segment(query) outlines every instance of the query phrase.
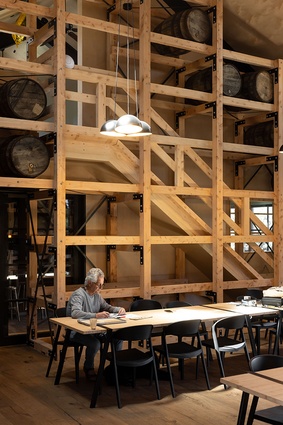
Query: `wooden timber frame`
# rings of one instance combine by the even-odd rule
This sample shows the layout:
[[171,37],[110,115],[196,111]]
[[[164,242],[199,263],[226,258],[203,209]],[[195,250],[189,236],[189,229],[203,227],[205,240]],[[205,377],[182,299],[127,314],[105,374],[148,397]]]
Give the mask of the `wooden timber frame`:
[[[126,96],[133,97],[135,82],[120,75],[116,79],[114,67],[118,27],[122,36],[128,35],[125,23],[118,26],[116,17],[125,1],[116,0],[108,14],[104,3],[96,1],[94,7],[105,8],[105,20],[67,11],[64,0],[54,0],[53,6],[47,7],[35,2],[0,0],[0,8],[27,14],[27,25],[22,27],[0,22],[0,31],[12,34],[16,32],[30,38],[28,61],[0,57],[0,70],[43,76],[52,76],[52,82],[46,82],[46,89],[55,91],[49,114],[38,121],[22,120],[0,117],[0,128],[55,134],[53,167],[49,177],[28,178],[0,177],[0,187],[33,190],[55,190],[57,195],[54,229],[54,236],[50,242],[56,249],[56,263],[52,301],[55,305],[63,306],[70,293],[66,288],[66,246],[102,246],[136,250],[140,256],[139,283],[132,286],[117,283],[117,251],[110,249],[107,267],[108,284],[102,295],[112,300],[173,294],[180,297],[189,292],[201,293],[211,291],[216,294],[219,302],[223,301],[227,290],[283,285],[283,169],[279,149],[282,144],[283,108],[283,63],[281,59],[271,60],[223,49],[223,0],[193,0],[188,3],[207,9],[212,23],[212,45],[179,39],[177,46],[197,55],[197,59],[161,56],[152,50],[152,42],[176,47],[176,38],[153,32],[151,20],[166,18],[165,11],[155,12],[151,9],[154,0],[132,0],[136,18],[135,38],[139,41],[137,49],[139,72],[138,85],[140,118],[152,124],[153,134],[145,138],[117,139],[100,135],[99,129],[115,110],[118,116],[125,113]],[[101,194],[118,199],[137,198],[141,204],[139,215],[139,234],[120,236],[117,221],[117,204],[111,202],[107,222],[107,230],[104,235],[67,236],[65,202],[67,192],[86,194]],[[227,60],[268,70],[274,75],[274,103],[265,103],[223,95],[223,65]],[[76,26],[79,34],[84,29],[107,34],[107,44],[111,60],[104,70],[76,64],[72,70],[65,67],[66,25]],[[68,161],[85,161],[107,163],[124,175],[124,181],[68,179],[66,169]],[[251,146],[243,144],[243,129],[247,125],[266,120],[267,116],[276,117],[274,129],[274,147]],[[192,282],[186,274],[186,247],[197,247],[211,258],[212,269],[211,278],[206,281]],[[171,244],[175,249],[175,276],[159,280],[152,275],[152,247]],[[273,190],[249,190],[244,188],[245,168],[269,163],[274,167]],[[212,94],[185,88],[185,76],[212,65]],[[66,101],[77,103],[80,115],[83,105],[95,105],[96,115],[92,126],[82,125],[83,116],[79,116],[77,125],[66,123]],[[274,225],[272,229],[267,228],[251,210],[252,199],[273,203]],[[195,117],[203,117],[210,122],[211,138],[188,137],[188,122]],[[167,216],[177,229],[166,234],[158,234],[152,230],[152,214],[153,206]],[[173,68],[178,76],[176,85],[155,82],[152,76],[152,69],[155,65]],[[241,247],[245,242],[253,248],[260,261],[268,265],[269,272],[265,275],[246,260]],[[227,118],[225,108],[234,108],[232,124],[242,122],[235,137],[224,141],[224,122]],[[35,257],[31,252],[28,275],[28,286],[32,297],[36,283],[37,267]],[[224,173],[224,161],[228,159],[237,166],[237,171],[233,184],[226,184]],[[153,155],[174,178],[162,180],[151,166]],[[188,160],[196,166],[209,182],[205,185],[199,184],[185,164]],[[55,34],[54,45],[41,55],[37,55],[38,47]],[[197,200],[209,213],[203,215],[190,206],[190,199]],[[46,17],[50,23],[36,30],[36,16]],[[262,242],[273,243],[273,252],[268,254],[259,247]],[[237,210],[236,221],[232,220],[226,206],[232,203]],[[95,84],[95,95],[83,91],[85,83]],[[77,81],[78,89],[73,91],[66,89],[66,81]],[[261,230],[258,235],[251,234],[251,221]],[[193,106],[184,102],[187,98],[199,101],[199,105]],[[119,90],[116,107],[113,94],[116,83]],[[126,58],[126,49],[120,48],[120,56]],[[169,113],[174,115],[174,119],[166,119]]]

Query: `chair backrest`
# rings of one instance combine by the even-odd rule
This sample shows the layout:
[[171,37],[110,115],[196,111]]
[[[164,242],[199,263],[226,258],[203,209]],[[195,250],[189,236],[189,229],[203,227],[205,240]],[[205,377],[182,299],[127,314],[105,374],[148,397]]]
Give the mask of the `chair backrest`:
[[200,305],[209,304],[213,303],[212,299],[209,297],[204,296],[192,293],[187,293],[189,294],[185,294],[185,300],[191,305]]
[[[246,295],[239,295],[241,296],[237,296],[236,301],[240,301],[244,300],[244,299]],[[253,296],[250,296],[250,299],[253,300],[257,300],[257,298]]]
[[174,300],[176,301],[170,301],[166,303],[166,308],[170,308],[181,307],[190,306],[193,304],[190,304],[184,301]]
[[198,334],[199,330],[200,322],[202,322],[198,319],[194,320],[180,321],[169,325],[164,328],[164,334],[167,335],[172,335],[180,337],[188,337],[193,336]]
[[225,346],[219,347],[218,340],[218,329],[225,329],[225,336],[228,337],[228,332],[231,330],[235,331],[240,330],[241,341],[237,340],[233,337],[231,335],[231,341],[233,339],[233,345],[235,349],[239,349],[246,344],[244,335],[243,328],[246,323],[246,319],[244,315],[239,316],[235,316],[221,319],[214,323],[211,330],[212,332],[212,336],[214,344],[215,351],[233,351],[230,344],[226,347]]
[[247,289],[246,294],[248,296],[254,297],[255,299],[260,300],[262,299],[263,295],[263,291],[260,289]]
[[283,367],[283,356],[276,355],[270,354],[261,354],[263,355],[258,355],[254,357],[250,360],[250,367],[251,371],[255,372],[260,371],[266,369],[270,369],[279,367]]
[[149,299],[139,299],[134,301],[133,301],[129,307],[129,311],[151,310],[154,309],[161,309],[162,307],[162,305],[158,302],[160,301]]
[[113,333],[113,337],[115,340],[119,340],[131,342],[131,341],[148,340],[151,336],[152,331],[153,327],[152,325],[136,325],[138,326],[133,326],[125,328],[120,329],[116,331]]
[[63,308],[57,308],[55,311],[55,316],[58,317],[66,317],[66,307],[61,307]]

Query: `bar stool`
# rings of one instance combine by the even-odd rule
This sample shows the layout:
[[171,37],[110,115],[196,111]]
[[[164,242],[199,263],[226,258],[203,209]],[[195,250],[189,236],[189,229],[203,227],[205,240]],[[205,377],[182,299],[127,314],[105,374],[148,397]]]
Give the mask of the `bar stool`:
[[11,314],[11,319],[13,319],[13,312],[15,311],[18,321],[20,321],[20,317],[19,304],[18,298],[17,287],[12,285],[9,285],[8,287],[8,291],[9,307]]

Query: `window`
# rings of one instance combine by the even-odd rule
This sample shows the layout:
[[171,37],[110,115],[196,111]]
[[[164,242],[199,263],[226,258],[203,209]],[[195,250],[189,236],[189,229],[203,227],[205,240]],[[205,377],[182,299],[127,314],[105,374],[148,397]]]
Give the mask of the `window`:
[[[273,204],[267,203],[257,202],[253,202],[251,208],[252,212],[256,215],[263,224],[270,229],[273,229]],[[273,242],[257,242],[257,246],[258,244],[264,252],[273,252]],[[250,225],[250,235],[258,235],[262,234],[261,229],[255,224],[251,220]],[[254,252],[250,245],[244,242],[243,247],[243,253],[249,253]],[[230,210],[230,216],[233,221],[236,221],[236,210],[234,204]],[[231,229],[230,235],[235,235],[234,229]],[[233,242],[230,246],[235,250],[235,245]]]

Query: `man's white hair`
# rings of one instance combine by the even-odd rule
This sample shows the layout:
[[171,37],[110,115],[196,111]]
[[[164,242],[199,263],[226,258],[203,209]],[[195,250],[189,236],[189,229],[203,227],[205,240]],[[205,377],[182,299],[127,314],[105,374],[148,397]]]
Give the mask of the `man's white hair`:
[[104,274],[102,270],[99,268],[91,268],[88,272],[85,278],[84,285],[87,285],[89,281],[96,283],[98,282],[98,278],[101,277],[105,278],[104,277]]

